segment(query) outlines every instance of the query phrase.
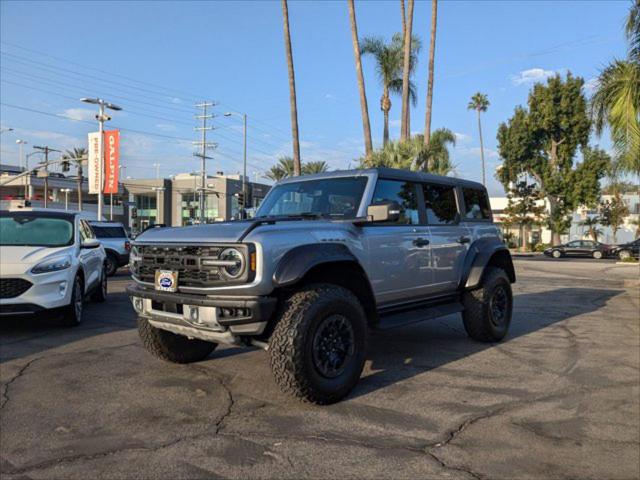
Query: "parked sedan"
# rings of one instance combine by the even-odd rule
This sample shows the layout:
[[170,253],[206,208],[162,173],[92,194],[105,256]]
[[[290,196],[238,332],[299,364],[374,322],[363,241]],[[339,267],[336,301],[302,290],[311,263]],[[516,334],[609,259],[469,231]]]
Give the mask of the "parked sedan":
[[611,251],[612,256],[616,256],[622,260],[633,257],[640,258],[640,238],[634,241],[624,244],[614,246]]
[[600,259],[608,256],[609,254],[610,246],[602,243],[590,240],[575,240],[564,244],[554,246],[547,248],[544,252],[545,255],[555,258],[559,258],[565,256],[572,256],[591,257],[596,259]]

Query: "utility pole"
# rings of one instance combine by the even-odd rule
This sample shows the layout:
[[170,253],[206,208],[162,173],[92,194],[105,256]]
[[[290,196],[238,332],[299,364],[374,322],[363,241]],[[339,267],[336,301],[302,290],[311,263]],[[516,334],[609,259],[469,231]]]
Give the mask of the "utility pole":
[[[243,121],[243,174],[242,185],[243,199],[244,203],[241,209],[241,220],[246,218],[245,210],[245,206],[247,201],[247,139],[247,114],[243,113],[242,115],[236,114],[242,117]],[[228,112],[223,115],[227,117],[234,115],[234,112]]]
[[201,148],[201,153],[194,153],[194,156],[201,158],[201,180],[202,186],[200,190],[199,206],[200,210],[200,224],[205,224],[205,188],[207,176],[206,173],[206,160],[214,158],[206,155],[207,149],[210,148],[214,148],[218,145],[214,143],[207,143],[206,136],[206,132],[209,130],[213,130],[213,126],[207,126],[207,120],[213,119],[215,115],[207,113],[207,109],[216,105],[214,102],[203,102],[195,105],[196,108],[202,108],[202,115],[195,115],[195,118],[202,120],[202,125],[199,127],[195,127],[195,131],[201,131],[201,141],[193,143]]
[[48,156],[50,152],[60,152],[60,150],[56,150],[51,148],[47,146],[42,147],[40,146],[34,146],[33,148],[44,153],[44,164],[45,168],[44,181],[44,208],[48,208],[48,167],[49,163]]

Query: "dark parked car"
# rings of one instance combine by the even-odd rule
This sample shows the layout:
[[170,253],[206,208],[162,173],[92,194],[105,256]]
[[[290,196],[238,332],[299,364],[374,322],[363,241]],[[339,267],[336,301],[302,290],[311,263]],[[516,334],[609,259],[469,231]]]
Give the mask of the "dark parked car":
[[600,259],[608,256],[609,254],[610,246],[602,243],[590,240],[575,240],[564,244],[554,246],[547,248],[544,252],[545,255],[555,258],[559,258],[565,256],[574,256],[591,257],[596,259]]
[[612,248],[610,252],[612,256],[616,256],[622,260],[633,257],[640,258],[640,237],[634,241],[625,244],[617,245]]

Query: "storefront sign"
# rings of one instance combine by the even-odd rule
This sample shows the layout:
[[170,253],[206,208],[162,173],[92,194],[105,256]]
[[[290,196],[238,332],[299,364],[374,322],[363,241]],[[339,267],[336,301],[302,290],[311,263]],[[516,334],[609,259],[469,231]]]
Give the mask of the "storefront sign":
[[100,132],[93,132],[88,134],[88,180],[89,194],[97,194],[101,191],[100,178],[100,159],[101,155]]

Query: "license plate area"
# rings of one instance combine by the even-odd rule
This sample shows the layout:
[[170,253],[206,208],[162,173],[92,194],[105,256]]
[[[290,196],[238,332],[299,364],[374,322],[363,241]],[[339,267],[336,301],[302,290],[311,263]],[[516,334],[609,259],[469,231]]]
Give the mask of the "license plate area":
[[178,288],[178,272],[170,270],[156,270],[155,275],[155,280],[154,285],[156,290],[160,291],[171,292],[177,292]]

